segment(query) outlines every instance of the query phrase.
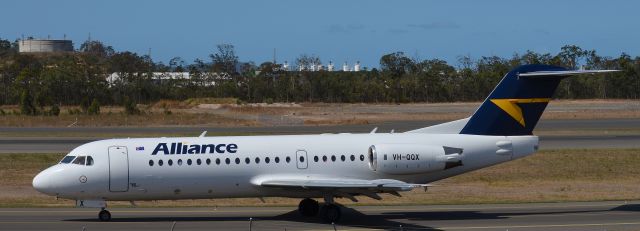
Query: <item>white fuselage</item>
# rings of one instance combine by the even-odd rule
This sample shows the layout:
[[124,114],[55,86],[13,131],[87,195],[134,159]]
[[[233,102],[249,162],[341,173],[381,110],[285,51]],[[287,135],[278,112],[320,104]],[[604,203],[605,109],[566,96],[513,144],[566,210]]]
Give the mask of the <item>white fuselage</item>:
[[[282,178],[292,179],[343,178],[368,180],[379,179],[393,179],[416,184],[424,184],[474,170],[522,157],[534,153],[537,149],[539,139],[535,136],[487,136],[452,134],[431,134],[411,133],[379,134],[336,134],[314,135],[257,136],[114,139],[92,142],[81,146],[70,152],[67,156],[92,156],[92,165],[57,164],[44,171],[34,178],[34,187],[42,192],[60,197],[81,200],[143,200],[254,197],[322,197],[321,192],[310,190],[300,190],[260,187],[260,181]],[[381,144],[413,144],[454,147],[465,150],[460,157],[464,165],[440,171],[420,174],[391,175],[372,170],[367,152],[370,146]],[[173,142],[196,149],[197,145],[226,144],[216,151],[206,150],[205,154],[169,154]],[[161,147],[157,151],[159,143],[165,143],[167,148]],[[230,143],[236,146],[229,149]]]

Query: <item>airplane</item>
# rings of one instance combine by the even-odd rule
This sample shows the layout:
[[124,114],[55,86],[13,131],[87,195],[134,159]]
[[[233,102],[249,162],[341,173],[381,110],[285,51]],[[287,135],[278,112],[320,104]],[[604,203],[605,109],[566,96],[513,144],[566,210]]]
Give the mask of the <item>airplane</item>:
[[[475,112],[467,118],[401,133],[377,133],[347,134],[205,137],[206,130],[200,137],[106,139],[84,144],[72,150],[59,163],[44,170],[34,177],[32,185],[39,192],[59,198],[76,200],[76,207],[100,208],[99,221],[111,221],[111,214],[107,209],[107,201],[127,201],[154,200],[285,197],[302,199],[297,207],[302,216],[309,217],[320,214],[326,222],[337,222],[341,216],[341,206],[333,199],[346,198],[357,203],[360,195],[380,200],[383,193],[400,196],[400,192],[429,187],[432,182],[531,155],[539,149],[539,141],[533,130],[562,79],[574,75],[612,72],[617,70],[569,70],[562,67],[543,65],[522,65],[508,72]],[[325,200],[322,207],[316,198]]]

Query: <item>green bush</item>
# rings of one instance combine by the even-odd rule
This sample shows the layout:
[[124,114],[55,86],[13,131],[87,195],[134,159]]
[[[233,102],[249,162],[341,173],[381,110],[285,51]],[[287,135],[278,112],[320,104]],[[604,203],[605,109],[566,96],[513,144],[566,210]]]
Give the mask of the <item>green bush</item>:
[[92,115],[99,115],[100,113],[100,105],[97,99],[94,98],[87,110],[87,114]]
[[137,108],[136,104],[127,97],[126,96],[123,100],[123,105],[125,109],[125,114],[130,115],[137,115],[141,113],[141,111]]
[[81,110],[77,108],[71,108],[67,110],[68,114],[72,115],[76,115],[83,114]]
[[90,106],[90,102],[88,98],[89,97],[85,97],[83,98],[82,99],[80,105],[81,109],[83,113],[88,113],[88,110]]
[[56,104],[54,104],[49,111],[49,115],[54,116],[59,116],[60,112],[60,109],[58,105]]
[[33,99],[29,91],[28,90],[24,90],[21,95],[20,100],[20,110],[21,114],[26,115],[35,115],[37,114],[37,110],[33,103]]

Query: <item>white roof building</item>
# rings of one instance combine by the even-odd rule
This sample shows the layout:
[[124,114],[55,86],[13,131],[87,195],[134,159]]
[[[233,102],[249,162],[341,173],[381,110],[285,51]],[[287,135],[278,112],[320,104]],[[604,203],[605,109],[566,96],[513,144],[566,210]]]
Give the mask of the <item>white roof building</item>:
[[[195,84],[200,84],[203,86],[214,86],[217,80],[224,80],[231,79],[229,75],[225,73],[222,74],[210,72],[206,72],[202,73],[201,79],[197,80],[188,72],[152,72],[151,80],[158,82],[169,81],[178,81],[189,82]],[[107,82],[112,86],[123,80],[121,76],[121,72],[115,72],[106,77]],[[147,73],[141,73],[142,77],[146,77]],[[134,79],[139,73],[133,73]]]

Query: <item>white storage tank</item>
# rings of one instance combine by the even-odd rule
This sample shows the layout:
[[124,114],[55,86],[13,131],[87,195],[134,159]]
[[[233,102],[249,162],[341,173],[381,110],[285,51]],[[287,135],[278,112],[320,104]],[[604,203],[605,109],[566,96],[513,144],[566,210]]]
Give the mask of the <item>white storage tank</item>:
[[43,40],[37,39],[29,39],[27,40],[20,40],[18,44],[20,53],[30,53],[53,52],[73,52],[73,45],[71,40],[57,40],[41,39]]

